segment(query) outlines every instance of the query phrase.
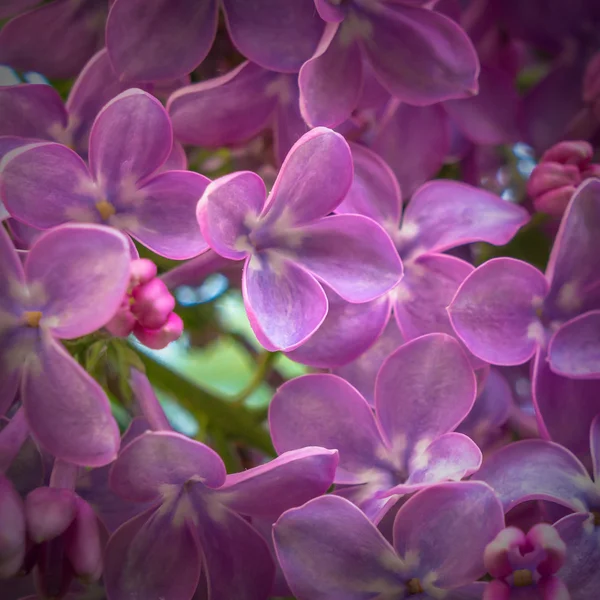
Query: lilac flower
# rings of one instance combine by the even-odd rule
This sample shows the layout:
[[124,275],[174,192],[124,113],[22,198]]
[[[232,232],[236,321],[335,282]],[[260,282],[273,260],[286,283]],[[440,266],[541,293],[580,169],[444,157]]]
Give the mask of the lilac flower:
[[341,459],[334,483],[344,486],[338,492],[359,506],[371,519],[378,521],[395,503],[399,496],[445,480],[457,480],[476,471],[481,463],[481,451],[466,435],[452,432],[473,407],[476,390],[475,377],[463,352],[455,340],[443,334],[430,334],[409,342],[394,352],[383,364],[377,378],[375,393],[376,417],[362,396],[346,382],[335,375],[325,374],[306,375],[287,382],[277,391],[270,405],[269,418],[272,440],[279,453],[312,444],[339,450]]
[[398,512],[393,523],[393,547],[357,508],[345,499],[330,495],[314,499],[303,506],[284,513],[275,525],[273,535],[277,554],[288,583],[298,600],[331,600],[401,599],[405,598],[461,600],[480,598],[487,584],[475,581],[484,574],[483,555],[486,546],[505,525],[501,507],[491,488],[478,482],[441,483],[418,493],[407,501]]
[[515,527],[509,527],[499,532],[495,539],[486,547],[484,554],[485,567],[494,578],[486,588],[483,598],[487,600],[516,600],[523,598],[546,600],[562,599],[569,600],[570,596],[564,582],[555,574],[565,562],[566,546],[555,528],[546,523],[539,523],[530,529],[527,534]]
[[600,249],[597,232],[600,224],[600,180],[588,180],[581,185],[573,196],[561,223],[545,276],[529,264],[509,258],[501,258],[488,261],[470,274],[461,285],[448,309],[452,325],[469,350],[481,359],[493,364],[514,365],[527,361],[540,349],[548,348],[548,359],[553,372],[569,377],[584,378],[600,376],[600,347],[597,343],[600,326],[600,314],[597,309],[600,296]]
[[91,130],[89,149],[89,169],[75,152],[59,144],[42,142],[20,147],[5,155],[0,165],[0,195],[12,217],[38,229],[46,229],[68,221],[104,223],[125,231],[160,255],[176,259],[191,258],[208,248],[198,230],[194,217],[196,204],[209,181],[200,174],[184,171],[158,172],[172,150],[172,131],[168,116],[160,103],[146,92],[133,88],[122,93],[105,105],[96,118]]
[[[460,285],[473,268],[468,262],[441,252],[478,240],[500,245],[507,243],[529,218],[525,209],[506,202],[491,193],[454,181],[437,180],[424,185],[413,196],[402,218],[402,201],[397,182],[389,168],[381,158],[363,146],[352,144],[355,172],[353,183],[345,199],[335,210],[339,213],[360,214],[373,219],[382,225],[393,239],[404,264],[404,276],[400,284],[388,293],[385,300],[363,305],[348,315],[341,308],[326,319],[321,328],[321,337],[309,341],[289,356],[295,360],[319,367],[337,367],[357,358],[362,345],[350,346],[345,338],[348,328],[360,323],[367,347],[372,344],[384,328],[389,316],[390,304],[404,339],[408,340],[428,333],[439,332],[456,335],[445,310]],[[473,366],[482,367],[482,361],[472,355]]]
[[0,580],[12,577],[19,571],[25,555],[26,547],[26,536],[25,513],[23,503],[19,495],[15,490],[12,484],[1,472],[0,475]]
[[337,126],[348,118],[356,106],[362,83],[362,57],[368,60],[376,76],[392,95],[410,104],[427,105],[453,98],[462,98],[476,94],[479,65],[476,53],[467,35],[455,22],[441,14],[423,7],[426,1],[352,0],[341,4],[332,0],[315,0],[315,4],[321,16],[328,24],[314,56],[303,65],[299,76],[301,112],[310,125]]
[[316,128],[303,136],[292,148],[283,164],[268,200],[263,181],[252,172],[233,173],[217,180],[208,186],[198,205],[198,219],[202,233],[214,251],[228,259],[245,260],[242,288],[247,312],[253,329],[262,345],[269,350],[291,350],[306,341],[322,323],[328,311],[327,297],[317,278],[350,303],[369,302],[384,294],[397,284],[402,274],[402,266],[391,241],[380,226],[370,219],[356,215],[326,216],[342,202],[352,182],[352,160],[349,147],[341,135],[323,128]]
[[153,507],[124,524],[111,537],[106,551],[105,582],[108,598],[112,600],[129,599],[134,596],[150,600],[167,599],[190,600],[199,582],[201,562],[207,583],[210,600],[258,600],[267,598],[273,582],[274,567],[268,546],[260,535],[244,517],[276,519],[284,511],[325,492],[331,483],[337,462],[337,452],[318,448],[307,448],[283,455],[269,463],[237,474],[226,475],[225,467],[219,456],[207,446],[172,432],[149,432],[142,435],[123,449],[112,468],[111,485],[116,493],[129,500],[153,503]]
[[566,545],[566,562],[557,575],[567,584],[572,600],[589,600],[600,590],[600,575],[597,568],[597,562],[600,557],[600,442],[600,414],[592,422],[589,439],[593,468],[593,480],[584,466],[569,450],[555,443],[542,440],[526,440],[514,443],[501,449],[486,461],[475,477],[492,486],[503,503],[505,512],[524,502],[537,499],[555,502],[575,512],[564,517],[555,524],[556,530]]
[[106,30],[107,48],[116,71],[123,80],[152,81],[176,77],[190,73],[208,54],[216,35],[219,6],[223,9],[227,28],[234,45],[244,56],[265,68],[282,72],[296,72],[315,50],[324,25],[315,10],[313,0],[296,0],[282,4],[280,0],[254,0],[250,3],[246,0],[200,0],[196,2],[163,0],[149,4],[143,0],[116,0],[110,12]]
[[104,45],[104,28],[107,11],[107,0],[54,0],[39,7],[19,15],[3,26],[0,32],[0,64],[7,64],[16,69],[26,71],[36,71],[50,78],[65,79],[76,76],[91,56]]
[[[110,64],[106,50],[105,48],[94,55],[86,64],[79,74],[64,105],[57,91],[51,86],[38,83],[0,86],[0,135],[49,140],[67,145],[83,157],[87,159],[89,134],[95,118],[105,104],[120,93],[134,86],[130,83],[126,83],[119,81]],[[171,169],[186,169],[185,155],[181,147],[176,142],[167,162],[171,164]],[[148,92],[157,91],[156,86],[148,85],[143,87]],[[3,149],[0,144],[0,157],[12,148]],[[165,85],[176,85],[176,82],[165,82]]]
[[[0,231],[0,390],[3,412],[10,405],[18,389],[28,423],[34,438],[52,455],[80,465],[98,466],[114,460],[119,444],[119,432],[104,391],[70,356],[57,340],[75,338],[91,333],[104,325],[116,312],[129,282],[130,254],[126,238],[118,232],[100,226],[86,225],[66,225],[44,233],[30,250],[23,266],[4,230]],[[60,278],[55,269],[60,264]]]
[[248,141],[266,128],[273,129],[275,158],[281,164],[293,145],[308,129],[299,112],[299,95],[297,76],[269,71],[251,62],[246,62],[223,76],[181,88],[172,94],[167,104],[167,109],[172,120],[175,137],[181,142],[209,148],[238,145]]

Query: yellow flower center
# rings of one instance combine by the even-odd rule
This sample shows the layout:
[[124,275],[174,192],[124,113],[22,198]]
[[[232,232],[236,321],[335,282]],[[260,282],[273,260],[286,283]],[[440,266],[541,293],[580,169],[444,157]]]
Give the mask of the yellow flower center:
[[533,576],[531,571],[527,569],[520,569],[522,570],[517,570],[513,572],[514,578],[514,585],[517,587],[525,587],[533,584]]
[[116,213],[116,209],[111,203],[106,200],[102,200],[97,202],[95,206],[103,220],[107,220]]
[[598,527],[600,527],[600,511],[592,511],[592,514],[594,518],[594,525]]
[[27,311],[23,313],[22,319],[25,325],[29,327],[34,328],[38,327],[42,316],[42,311]]
[[410,595],[415,595],[423,593],[424,591],[418,578],[414,578],[410,580],[406,583],[409,594]]

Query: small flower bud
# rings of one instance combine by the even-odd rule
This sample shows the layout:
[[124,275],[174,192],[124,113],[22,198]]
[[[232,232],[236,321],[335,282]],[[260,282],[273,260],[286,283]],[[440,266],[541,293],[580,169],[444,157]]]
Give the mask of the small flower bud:
[[134,302],[131,306],[131,311],[142,327],[150,329],[157,329],[162,327],[166,322],[175,307],[175,300],[162,280],[155,278],[150,281],[136,287],[132,291],[132,295]]
[[82,499],[77,496],[76,501],[76,516],[74,521],[67,533],[66,554],[76,576],[82,578],[87,582],[95,581],[100,578],[102,571],[102,545],[97,517],[90,505]]
[[158,350],[164,348],[171,342],[179,338],[183,331],[183,323],[180,317],[175,313],[171,313],[166,323],[159,329],[151,329],[143,328],[138,323],[134,329],[135,335],[141,343],[152,349]]
[[29,493],[25,500],[25,513],[28,532],[32,540],[39,543],[53,539],[65,532],[75,517],[76,511],[76,498],[73,491],[65,489],[41,487]]

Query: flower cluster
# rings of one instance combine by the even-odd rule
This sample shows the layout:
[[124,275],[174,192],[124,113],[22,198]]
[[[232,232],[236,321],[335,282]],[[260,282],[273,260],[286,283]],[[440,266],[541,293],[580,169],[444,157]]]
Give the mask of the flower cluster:
[[[0,10],[0,600],[402,600],[595,600],[600,597],[600,42],[600,9],[597,0],[4,0]],[[247,384],[232,392],[236,373],[246,358],[251,366]],[[224,371],[228,386],[214,386],[214,371]],[[219,357],[201,370],[201,355]],[[238,320],[226,311],[232,304],[242,309]]]

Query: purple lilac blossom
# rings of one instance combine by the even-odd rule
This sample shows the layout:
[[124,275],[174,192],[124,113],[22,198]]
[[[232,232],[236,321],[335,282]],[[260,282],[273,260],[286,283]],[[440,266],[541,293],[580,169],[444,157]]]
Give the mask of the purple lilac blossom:
[[89,168],[75,152],[60,144],[41,142],[19,147],[5,155],[0,164],[0,194],[9,213],[18,220],[38,229],[47,229],[68,221],[79,221],[106,224],[125,231],[160,255],[176,259],[192,258],[208,248],[199,232],[194,217],[197,202],[208,183],[208,179],[197,173],[186,171],[160,171],[173,149],[172,130],[168,115],[158,100],[142,90],[132,88],[122,93],[106,104],[95,119],[90,133],[89,154]]
[[457,341],[444,334],[430,334],[407,343],[394,352],[383,364],[377,378],[375,392],[375,417],[367,402],[353,387],[338,376],[327,374],[311,374],[294,379],[280,387],[270,404],[269,419],[272,439],[277,451],[283,452],[309,445],[318,445],[339,450],[340,461],[335,480],[339,487],[336,492],[358,505],[373,520],[377,523],[401,496],[445,480],[458,480],[476,471],[481,463],[481,451],[466,435],[452,432],[473,407],[476,391],[475,375]]
[[[120,527],[111,537],[106,552],[105,581],[109,600],[127,600],[135,595],[151,600],[163,597],[190,600],[199,583],[201,562],[206,576],[209,600],[258,600],[267,598],[273,583],[274,567],[269,548],[261,536],[244,517],[276,519],[285,511],[325,492],[331,484],[337,463],[337,452],[313,447],[287,453],[271,462],[237,474],[227,475],[222,459],[207,446],[176,433],[162,431],[144,433],[123,449],[110,471],[111,488],[121,497],[137,502],[152,502],[152,507]],[[140,569],[146,574],[140,579]]]
[[316,128],[306,134],[293,146],[284,162],[268,199],[263,181],[253,172],[232,173],[215,181],[208,186],[198,205],[198,219],[203,236],[215,252],[228,259],[245,260],[242,289],[250,323],[261,344],[269,350],[291,350],[303,343],[316,331],[326,317],[328,306],[327,296],[318,279],[350,303],[367,303],[383,295],[397,284],[402,275],[402,265],[389,237],[381,227],[371,219],[357,215],[328,216],[343,200],[352,182],[352,159],[349,147],[342,136],[326,128]]
[[[119,444],[118,428],[111,414],[108,400],[103,390],[67,352],[58,340],[76,338],[93,332],[107,323],[117,310],[129,282],[130,254],[126,238],[118,232],[98,225],[65,225],[44,233],[31,248],[23,266],[4,229],[0,230],[0,250],[2,257],[0,272],[0,381],[3,412],[11,405],[18,389],[32,435],[43,448],[55,456],[81,465],[100,466],[114,460]],[[54,267],[61,263],[60,279],[56,277]]]
[[421,491],[411,498],[399,510],[393,523],[393,547],[359,509],[345,499],[331,495],[314,499],[303,506],[285,512],[275,525],[273,534],[277,555],[289,585],[298,600],[338,600],[364,600],[368,598],[402,599],[413,596],[424,599],[445,598],[449,600],[464,600],[480,598],[487,584],[476,580],[486,572],[483,562],[484,549],[504,526],[502,510],[492,489],[478,482],[442,483]]

